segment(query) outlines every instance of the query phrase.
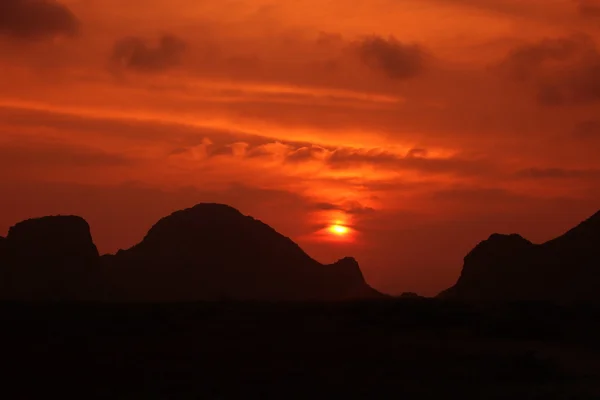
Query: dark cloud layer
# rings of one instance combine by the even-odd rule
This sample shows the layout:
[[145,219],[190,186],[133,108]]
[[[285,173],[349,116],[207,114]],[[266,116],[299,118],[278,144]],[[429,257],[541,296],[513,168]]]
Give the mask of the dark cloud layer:
[[137,37],[129,37],[123,38],[116,42],[113,49],[112,58],[113,63],[129,69],[141,72],[161,72],[180,65],[182,57],[187,48],[187,43],[182,39],[172,35],[164,35],[159,40],[157,44],[153,45],[143,38]]
[[540,179],[575,179],[596,178],[600,178],[600,171],[593,169],[576,169],[554,168],[530,168],[516,172],[516,176],[521,178]]
[[315,210],[326,211],[341,211],[347,214],[352,215],[357,215],[368,214],[376,211],[373,208],[364,206],[358,202],[347,202],[343,204],[337,204],[331,203],[324,202],[312,204],[310,208]]
[[63,35],[70,36],[77,34],[79,30],[79,23],[76,17],[68,8],[53,0],[0,0],[0,35],[4,35],[15,38],[34,39],[38,39]]
[[53,167],[78,168],[87,167],[107,167],[127,165],[131,164],[132,160],[122,155],[105,152],[93,149],[64,145],[53,144],[43,145],[18,145],[4,144],[0,146],[0,167],[8,169],[13,168],[42,167],[46,168]]
[[378,36],[369,36],[356,43],[358,53],[362,61],[368,66],[373,69],[381,72],[389,78],[399,80],[411,78],[420,74],[425,69],[425,55],[421,47],[415,44],[404,44],[393,37],[385,38]]
[[[262,140],[247,144],[245,157],[250,159],[255,158],[271,158],[275,156],[274,150],[265,145],[279,145],[288,149],[284,157],[283,162],[291,165],[314,161],[322,162],[324,166],[336,170],[358,168],[365,166],[383,170],[407,170],[430,174],[444,174],[468,176],[497,173],[497,167],[491,160],[479,157],[472,157],[465,155],[457,155],[450,157],[430,157],[427,149],[415,148],[407,151],[405,155],[393,153],[377,148],[323,147],[300,142],[273,141],[266,138]],[[233,156],[232,142],[223,142],[216,144],[210,145],[207,152],[209,157],[218,155]],[[175,153],[185,153],[185,149],[176,148]]]
[[600,54],[593,39],[585,35],[574,35],[568,37],[545,39],[535,43],[530,43],[519,46],[512,50],[501,64],[500,69],[512,79],[516,81],[533,87],[539,103],[546,106],[577,105],[591,104],[600,102]]
[[425,149],[417,148],[409,150],[409,151],[406,156],[408,158],[420,158],[427,157],[428,153],[429,152]]
[[346,149],[337,149],[327,160],[328,165],[333,168],[346,168],[354,166],[365,165],[390,169],[407,170],[418,171],[433,174],[445,174],[476,175],[489,172],[494,168],[487,160],[478,159],[462,158],[457,156],[446,158],[434,158],[425,157],[426,150],[422,149],[415,149],[403,157],[395,154],[375,149],[366,150]]
[[302,147],[294,151],[286,156],[286,162],[294,163],[297,162],[303,162],[308,161],[317,157],[322,154],[326,151],[325,149],[317,146],[309,146],[305,147]]
[[576,0],[577,2],[579,12],[582,16],[590,18],[600,18],[600,1],[596,0]]
[[575,126],[573,133],[576,138],[581,139],[600,139],[600,120],[587,120],[579,123]]
[[579,42],[574,38],[558,38],[554,39],[544,39],[535,43],[529,43],[518,46],[511,51],[503,63],[506,68],[506,70],[513,79],[521,81],[525,81],[533,78],[539,73],[539,69],[543,67],[545,63],[552,61],[566,61],[577,53]]

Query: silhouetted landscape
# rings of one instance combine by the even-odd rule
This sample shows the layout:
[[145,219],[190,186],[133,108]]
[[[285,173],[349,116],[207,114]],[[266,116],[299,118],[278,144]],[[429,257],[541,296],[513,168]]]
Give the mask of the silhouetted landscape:
[[600,399],[600,0],[0,0],[0,357],[1,363],[0,400],[49,398],[70,399],[401,399]]
[[216,300],[322,301],[379,298],[384,296],[368,286],[363,277],[358,264],[353,258],[345,258],[331,265],[322,265],[310,257],[296,244],[267,225],[228,206],[219,204],[200,204],[192,208],[177,212],[158,221],[139,244],[113,255],[100,256],[90,234],[90,227],[84,219],[76,216],[52,216],[24,221],[11,227],[0,255],[3,274],[1,297],[14,300],[74,300],[132,302],[170,302]]
[[441,298],[475,301],[524,301],[529,300],[573,303],[584,302],[600,302],[600,211],[591,217],[561,236],[542,244],[536,245],[517,234],[506,235],[494,234],[479,244],[465,257],[462,273],[455,286],[440,294]]
[[0,241],[2,281],[2,358],[8,368],[7,388],[15,386],[24,398],[43,393],[61,393],[89,398],[179,398],[261,396],[304,398],[318,394],[361,397],[401,395],[419,399],[452,394],[480,398],[598,398],[600,394],[600,309],[598,305],[600,224],[598,213],[557,239],[537,246],[517,235],[493,235],[468,254],[458,284],[432,299],[408,292],[396,298],[379,293],[366,283],[355,259],[345,258],[332,265],[321,265],[306,254],[299,246],[267,225],[223,204],[200,204],[158,220],[139,244],[113,255],[99,256],[86,221],[77,216],[51,216],[19,222]]

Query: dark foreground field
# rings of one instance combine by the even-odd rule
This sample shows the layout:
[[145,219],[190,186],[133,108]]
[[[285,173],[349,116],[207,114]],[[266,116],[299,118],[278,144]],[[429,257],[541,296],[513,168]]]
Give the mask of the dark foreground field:
[[282,398],[409,398],[552,399],[600,399],[600,311],[586,307],[561,308],[542,304],[520,304],[498,307],[471,307],[429,300],[392,300],[388,301],[336,304],[243,304],[227,303],[159,305],[126,305],[72,304],[32,305],[5,303],[0,306],[3,375],[2,398],[76,397],[81,399],[98,398],[166,398]]

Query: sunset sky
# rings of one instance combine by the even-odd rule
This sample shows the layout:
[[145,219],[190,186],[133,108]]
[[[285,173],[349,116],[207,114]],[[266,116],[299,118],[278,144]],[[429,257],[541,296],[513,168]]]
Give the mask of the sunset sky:
[[[138,243],[153,223],[170,212],[202,202],[227,203],[263,221],[301,245],[313,258],[328,263],[347,255],[356,257],[369,284],[386,293],[412,291],[431,296],[456,282],[465,253],[492,233],[519,233],[537,243],[559,235],[600,208],[600,1],[588,0],[90,0],[0,0],[0,236],[21,219],[54,214],[77,214],[87,219],[100,252],[112,252]],[[328,227],[336,223],[350,228],[348,234],[336,235]]]

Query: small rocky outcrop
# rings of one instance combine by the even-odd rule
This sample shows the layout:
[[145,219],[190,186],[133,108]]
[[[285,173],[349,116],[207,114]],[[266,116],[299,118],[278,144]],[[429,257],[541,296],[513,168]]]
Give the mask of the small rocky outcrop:
[[334,299],[340,300],[358,298],[378,298],[384,296],[365,283],[365,280],[357,260],[351,257],[346,257],[330,265],[323,267],[327,273],[326,279],[329,283],[331,293]]

